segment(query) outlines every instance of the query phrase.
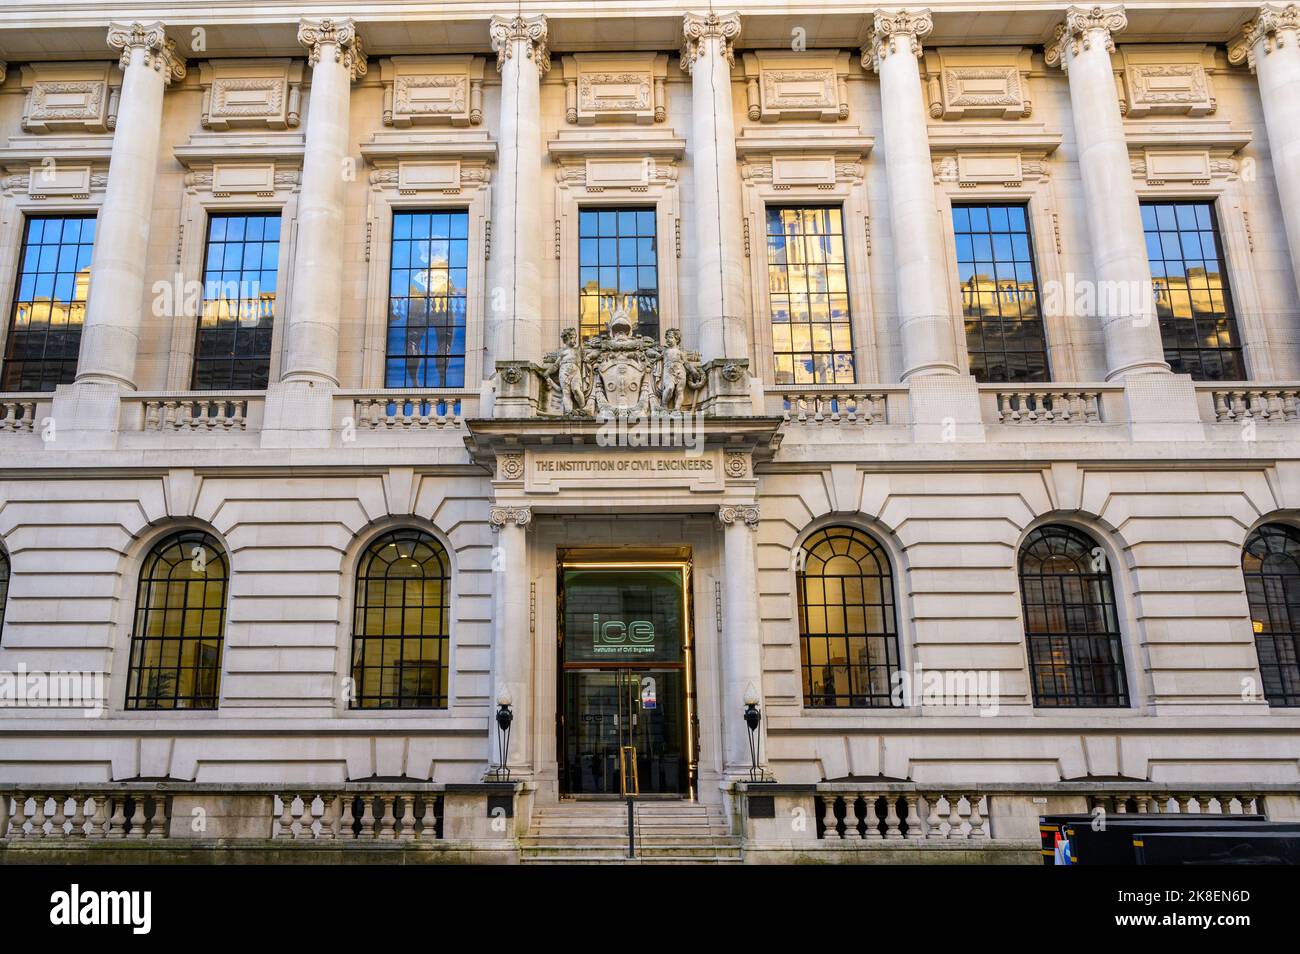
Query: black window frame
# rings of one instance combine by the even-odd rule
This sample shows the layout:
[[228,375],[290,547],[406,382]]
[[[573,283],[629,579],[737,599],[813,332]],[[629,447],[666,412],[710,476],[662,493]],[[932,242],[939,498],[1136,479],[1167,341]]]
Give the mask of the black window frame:
[[[850,273],[847,215],[843,203],[768,203],[763,211],[766,286],[764,291],[768,305],[770,332],[772,339],[772,370],[774,382],[779,386],[804,386],[824,384],[852,385],[857,383],[858,371]],[[802,262],[790,263],[788,254],[789,240],[793,237],[807,239],[809,234],[801,230],[796,237],[787,232],[782,213],[833,212],[838,217],[839,231],[826,230],[821,237],[840,240],[842,262],[810,262],[805,253]],[[789,278],[791,265],[804,267],[821,265],[827,267],[825,291],[792,292]],[[842,268],[844,283],[844,320],[834,321],[835,299],[841,297],[832,287],[830,267]],[[801,354],[813,362],[812,381],[799,381],[797,368]],[[807,321],[795,322],[795,294],[807,295]],[[813,294],[825,299],[827,320],[813,321]],[[815,338],[817,326],[824,326],[830,336],[830,350],[816,348]],[[795,326],[807,324],[809,349],[796,348]],[[828,356],[826,364],[830,380],[819,380],[817,365],[820,356]],[[784,349],[777,339],[779,327],[789,328],[790,346]],[[790,358],[789,381],[783,380],[782,357]],[[835,342],[837,328],[842,328],[848,340],[839,347]],[[783,289],[774,287],[774,274],[785,274]],[[780,234],[773,231],[773,214],[783,223]],[[777,261],[775,240],[780,238],[783,252]],[[841,356],[847,360],[847,370],[839,366]],[[781,297],[786,298],[786,308],[781,310]],[[786,321],[778,321],[778,314],[785,314]],[[805,271],[805,289],[809,287]]]
[[[230,561],[224,546],[209,532],[195,528],[187,528],[165,535],[151,546],[143,559],[137,581],[134,623],[131,637],[124,709],[131,710],[215,710],[219,707],[230,584]],[[190,612],[197,612],[201,631],[212,612],[216,622],[216,636],[186,635],[185,631]],[[192,571],[200,550],[203,554],[203,576],[173,577],[174,572],[188,562]],[[196,665],[183,666],[187,644],[192,644],[195,659],[206,653],[209,657]],[[168,643],[176,643],[175,666],[164,664]],[[180,611],[171,602],[172,587],[182,588]],[[191,601],[196,586],[203,588],[203,603],[195,606]],[[185,671],[191,671],[191,691],[182,691]],[[155,616],[161,619],[161,633],[154,636],[152,622]],[[219,592],[214,602],[208,589],[215,585]],[[164,598],[160,606],[154,598],[159,587]],[[167,674],[173,676],[170,690],[165,690]],[[221,575],[214,577],[207,571],[218,568]],[[179,611],[179,631],[173,617]],[[157,676],[146,685],[146,675]],[[154,575],[162,567],[166,573]]]
[[[1171,199],[1143,198],[1140,203],[1143,214],[1144,242],[1152,275],[1154,304],[1165,359],[1175,373],[1188,373],[1195,381],[1232,382],[1250,380],[1240,325],[1237,318],[1228,267],[1224,254],[1216,201],[1212,199]],[[1224,328],[1216,331],[1216,338],[1226,332],[1232,344],[1225,346],[1219,343],[1212,347],[1197,345],[1182,346],[1179,342],[1190,320],[1193,340],[1201,340],[1202,329],[1195,313],[1192,285],[1189,278],[1182,294],[1186,294],[1190,319],[1178,318],[1171,313],[1175,290],[1161,280],[1169,277],[1163,273],[1174,259],[1165,257],[1163,235],[1178,235],[1180,264],[1186,277],[1188,261],[1208,262],[1200,235],[1208,232],[1213,243],[1223,310],[1223,319],[1212,319],[1217,323],[1222,321]],[[1155,211],[1160,260],[1151,259],[1152,230],[1147,228],[1146,209],[1174,208],[1175,231],[1160,228],[1159,213]],[[1178,220],[1180,206],[1207,209],[1208,227],[1197,226],[1194,230],[1185,228]],[[1187,259],[1182,246],[1182,234],[1192,231],[1197,232],[1201,258]],[[1217,376],[1206,373],[1206,355],[1218,356],[1209,364],[1228,370],[1224,356],[1231,356],[1236,376],[1224,374]],[[1160,314],[1162,286],[1170,307],[1170,315],[1166,317]],[[1212,306],[1214,290],[1205,271],[1204,291],[1211,296]],[[1186,353],[1196,353],[1195,366],[1188,363]]]
[[[384,387],[391,389],[460,389],[467,385],[469,286],[469,236],[472,216],[467,206],[394,207],[392,214],[385,296]],[[446,294],[435,294],[431,280],[420,294],[411,277],[420,272],[443,272]],[[420,242],[429,244],[429,262],[422,267],[412,267],[412,257]],[[435,264],[434,243],[447,243],[445,264]],[[415,236],[421,216],[429,220],[429,236]],[[395,294],[398,272],[407,275],[403,294]],[[447,217],[445,234],[435,235],[436,218]],[[439,311],[436,302],[444,302]]]
[[[1029,202],[953,202],[950,216],[954,237],[955,260],[962,303],[962,316],[968,362],[971,373],[978,382],[1015,384],[1046,383],[1053,379]],[[998,312],[995,316],[972,316],[969,312],[981,304],[977,301],[971,303],[971,297],[982,295],[978,287],[968,289],[960,274],[964,265],[971,265],[973,282],[978,276],[977,267],[986,263],[993,267],[994,297]],[[1018,275],[1013,279],[1017,283],[1015,299],[1009,302],[1002,288],[1001,265],[1017,272],[1022,264],[1029,268],[1036,317],[1028,320],[1024,315],[1023,286]],[[1024,218],[1023,233],[1015,227],[1009,215],[1007,230],[995,229],[991,212],[996,209],[1018,210]],[[1007,344],[1014,331],[1019,331],[1022,345],[1028,341],[1030,325],[1037,325],[1036,348],[1022,347],[1008,350]],[[996,237],[1005,234],[1012,257],[1009,263],[998,258]],[[973,252],[976,237],[987,235],[990,259],[982,259]],[[986,212],[987,227],[977,229],[969,217],[972,209]],[[1000,355],[1003,374],[992,373],[986,355]],[[1014,375],[1010,372],[1013,354],[1023,359],[1023,373]],[[969,262],[962,257],[963,236],[971,237],[972,253]],[[1023,234],[1027,256],[1022,261],[1016,250],[1015,238]],[[966,214],[967,228],[959,227],[958,210]],[[1035,355],[1042,361],[1038,368],[1028,359]],[[1012,307],[1016,310],[1015,316],[1002,313]],[[987,347],[991,342],[996,342],[997,348]]]
[[[279,293],[279,262],[283,237],[283,216],[281,210],[213,210],[208,213],[202,274],[203,294],[195,326],[190,388],[197,391],[246,390],[265,390],[269,382],[273,351],[276,301]],[[232,271],[238,273],[235,319],[218,325],[204,325],[208,311],[222,311],[218,302],[231,301],[223,294],[230,286],[223,276]],[[211,273],[213,244],[221,244],[223,253],[236,243],[240,249],[240,262],[236,269],[218,268],[215,288],[220,294],[215,295]],[[243,293],[249,285],[244,276],[256,271],[258,291],[262,286],[262,273],[272,272],[276,286],[269,299],[260,293],[256,299],[244,297]],[[259,256],[259,267],[247,269],[245,262],[249,247],[255,244],[264,252],[266,246],[275,244],[275,265],[267,270],[264,257]],[[263,221],[263,237],[267,223],[275,222],[276,235],[273,242],[264,238],[252,239],[247,237],[248,220],[253,218]],[[243,234],[233,241],[225,233],[213,243],[217,221],[228,222],[244,218]],[[258,319],[256,326],[250,326],[243,318],[246,303],[252,303]],[[251,337],[257,346],[240,353],[243,342]],[[222,347],[222,340],[228,334],[228,347]],[[219,375],[215,370],[223,366],[227,373]]]
[[[1260,525],[1248,535],[1242,554],[1242,568],[1265,699],[1271,707],[1283,708],[1300,707],[1300,530],[1293,525],[1274,521]],[[1293,568],[1288,572],[1265,572],[1259,554],[1251,550],[1264,549],[1271,556],[1281,556],[1290,561]],[[1260,560],[1261,570],[1248,570],[1248,561],[1252,556]],[[1282,625],[1275,625],[1279,619],[1284,621]],[[1263,597],[1263,606],[1256,598]]]
[[[51,392],[59,385],[73,383],[76,376],[91,274],[94,246],[98,231],[97,213],[66,212],[25,216],[4,345],[3,361],[0,365],[0,392]],[[50,276],[49,316],[53,315],[56,303],[54,291],[62,276],[72,278],[73,297],[65,304],[68,321],[63,322],[63,332],[56,332],[47,317],[43,332],[20,329],[18,322],[20,307],[27,306],[30,329],[33,312],[40,309],[42,302],[36,291],[41,283],[41,276]],[[60,242],[47,244],[44,223],[36,249],[54,248],[54,271],[44,268],[44,252],[35,252],[37,269],[29,273],[27,267],[32,247],[30,243],[35,223],[74,221],[92,222],[91,242],[80,241],[84,225],[78,229],[78,242],[64,243],[62,239],[64,228],[60,228]],[[41,357],[22,357],[29,338],[34,340],[38,335],[41,340]],[[78,248],[72,271],[62,268],[63,249]],[[56,333],[64,336],[60,357],[46,357]],[[34,288],[31,296],[23,297],[24,275],[29,275]],[[28,373],[29,366],[36,368],[35,386]],[[83,267],[75,265],[86,255],[90,256]],[[79,279],[83,269],[87,272],[84,282]],[[74,314],[79,316],[76,322],[70,320]]]
[[[626,307],[635,334],[648,336],[658,341],[664,329],[660,293],[661,284],[657,208],[653,205],[630,203],[615,205],[583,205],[578,208],[578,280],[577,295],[579,340],[584,341],[605,331],[609,319],[617,308]],[[605,270],[612,270],[617,281],[617,289],[607,288],[601,279]],[[635,264],[623,262],[624,245],[631,241],[635,250]],[[636,273],[635,290],[625,289],[624,272],[630,269]],[[633,234],[624,234],[624,215],[634,216]],[[596,280],[595,290],[590,289],[583,279],[594,271]],[[606,234],[605,216],[613,215],[613,235]],[[646,293],[646,272],[653,273],[653,291]],[[607,264],[606,242],[612,242],[613,264]],[[645,235],[642,223],[650,222],[651,232]],[[648,255],[642,243],[648,241],[650,245]],[[592,251],[597,257],[593,263],[588,257]]]
[[[865,709],[900,707],[904,701],[897,691],[896,679],[901,670],[901,652],[893,568],[888,551],[873,535],[858,527],[838,524],[816,530],[801,545],[800,563],[795,577],[800,643],[800,669],[804,708]],[[860,567],[856,574],[809,572],[812,560],[825,564],[828,556],[848,558]],[[813,640],[825,640],[825,663],[813,662]],[[861,609],[863,622],[860,632],[849,625],[850,609]],[[869,610],[879,610],[881,628],[873,631],[868,624]],[[821,632],[811,632],[810,620],[818,609],[822,615]],[[844,664],[832,663],[833,641],[844,651]],[[847,597],[849,580],[856,580],[860,599],[854,601]],[[848,687],[846,692],[825,691],[826,684],[837,686],[842,676]],[[837,581],[838,599],[833,601],[828,595],[827,580]],[[845,623],[839,627],[829,625],[833,610],[838,610]],[[868,600],[868,580],[874,581],[878,601]],[[870,661],[873,642],[884,663]],[[855,647],[860,655],[857,666],[848,661]],[[882,671],[884,679],[873,684],[873,670]],[[865,550],[861,558],[852,556],[854,545]],[[822,680],[823,691],[814,691],[818,675]],[[814,593],[813,580],[820,581],[821,594]]]
[[[1119,610],[1108,554],[1091,534],[1068,524],[1052,523],[1034,528],[1026,537],[1018,551],[1018,574],[1031,688],[1035,708],[1130,708],[1131,696]],[[1073,571],[1027,573],[1027,561],[1036,559],[1040,568],[1049,556],[1074,563]],[[1053,612],[1060,623],[1056,628],[1035,629],[1035,616],[1046,617]],[[1070,579],[1078,580],[1078,599],[1067,599]],[[1060,598],[1049,602],[1048,583]],[[1089,590],[1099,595],[1100,599],[1086,599]],[[1103,624],[1099,630],[1093,621],[1099,615]]]
[[[362,550],[355,569],[353,617],[350,644],[350,672],[352,689],[348,707],[354,710],[393,709],[447,710],[450,701],[451,593],[451,556],[442,542],[430,532],[416,527],[397,527],[375,536]],[[438,565],[439,602],[425,604],[422,593],[419,603],[408,603],[410,588],[402,584],[399,604],[392,605],[388,585],[391,581],[416,580],[427,583],[435,580],[429,576],[407,577],[372,574],[387,547],[396,549],[381,569],[390,569],[398,559],[414,562],[421,546],[429,552],[420,562],[425,569],[432,558]],[[408,613],[420,613],[420,629],[424,629],[424,616],[430,609],[439,613],[435,633],[412,632],[408,625]],[[384,663],[385,642],[399,642],[396,666]],[[391,693],[384,690],[385,672],[396,670],[397,692]],[[421,652],[410,667],[405,655],[406,643],[415,642]],[[367,649],[376,644],[380,665],[367,665]],[[416,692],[407,692],[405,678],[408,669],[416,674]],[[381,630],[369,632],[374,610],[380,610]],[[379,606],[371,605],[376,586],[383,590],[384,603]],[[424,656],[426,642],[438,644],[434,657]],[[394,632],[388,627],[395,611],[400,621]],[[424,675],[435,674],[426,693]],[[378,687],[372,692],[371,673],[378,679]]]

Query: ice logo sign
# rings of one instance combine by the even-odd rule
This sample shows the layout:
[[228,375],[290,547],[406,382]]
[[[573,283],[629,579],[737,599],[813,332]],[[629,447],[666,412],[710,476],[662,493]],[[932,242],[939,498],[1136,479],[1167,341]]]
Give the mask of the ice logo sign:
[[638,620],[626,621],[614,618],[602,619],[600,613],[592,613],[593,652],[605,654],[628,654],[653,653],[655,634],[653,623],[648,620]]

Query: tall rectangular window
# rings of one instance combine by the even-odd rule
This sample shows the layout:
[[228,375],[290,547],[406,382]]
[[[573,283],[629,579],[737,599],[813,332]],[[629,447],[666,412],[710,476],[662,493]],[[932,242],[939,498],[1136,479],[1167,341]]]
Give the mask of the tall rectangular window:
[[197,390],[258,390],[267,388],[270,365],[279,255],[280,213],[237,212],[210,215],[204,269],[204,300],[197,329],[191,387]]
[[1045,338],[1026,206],[1020,205],[954,205],[952,210],[968,357],[972,375],[980,382],[1040,382],[1049,378]]
[[469,212],[465,211],[398,211],[394,213],[390,275],[390,299],[386,354],[385,386],[389,388],[460,388],[465,382],[467,277]]
[[1246,380],[1245,364],[1220,247],[1217,223],[1212,202],[1143,202],[1141,210],[1158,317],[1166,360],[1175,373],[1186,373],[1196,380]]
[[0,391],[52,391],[57,385],[71,383],[75,377],[88,289],[96,222],[93,216],[41,216],[27,218],[0,378]]
[[855,377],[842,215],[839,207],[768,207],[766,221],[770,308],[772,316],[776,384],[854,383]]
[[583,340],[603,331],[614,309],[625,306],[636,333],[658,339],[660,322],[657,274],[657,241],[654,208],[583,209],[579,214],[579,334]]

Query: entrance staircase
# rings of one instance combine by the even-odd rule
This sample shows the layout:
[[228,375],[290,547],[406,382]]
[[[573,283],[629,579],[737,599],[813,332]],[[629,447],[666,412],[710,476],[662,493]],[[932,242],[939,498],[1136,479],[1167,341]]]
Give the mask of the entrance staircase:
[[731,835],[721,809],[688,801],[635,801],[633,833],[634,857],[629,857],[626,801],[566,801],[536,810],[528,834],[522,839],[520,861],[526,864],[738,864],[744,862],[739,840]]

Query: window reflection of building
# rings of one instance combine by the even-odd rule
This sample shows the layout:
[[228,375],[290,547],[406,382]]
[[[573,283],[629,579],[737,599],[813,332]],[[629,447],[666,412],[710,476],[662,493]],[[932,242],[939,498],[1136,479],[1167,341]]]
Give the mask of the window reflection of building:
[[211,215],[205,256],[203,304],[196,334],[192,387],[198,390],[223,389],[264,389],[268,384],[278,274],[280,213],[237,213]]
[[767,208],[766,218],[769,294],[772,324],[776,384],[855,383],[855,374],[842,212],[838,207]]
[[392,388],[428,387],[441,389],[465,386],[466,314],[468,279],[468,211],[395,211],[390,265],[389,318],[386,349],[385,386]]
[[952,215],[970,371],[979,381],[998,382],[1045,381],[1048,375],[1045,338],[1026,207],[1021,205],[953,206]]
[[94,216],[62,216],[27,218],[3,363],[0,369],[0,390],[18,392],[52,391],[57,385],[71,383],[75,377],[88,289],[96,222]]
[[579,214],[579,333],[583,340],[603,331],[616,308],[625,307],[634,327],[634,333],[658,339],[660,322],[658,289],[656,220],[653,208],[603,208],[581,210]]
[[1174,372],[1190,374],[1196,380],[1245,380],[1246,373],[1238,330],[1220,250],[1217,222],[1211,202],[1148,202],[1142,204],[1142,216],[1153,285],[1155,304],[1167,361]]

